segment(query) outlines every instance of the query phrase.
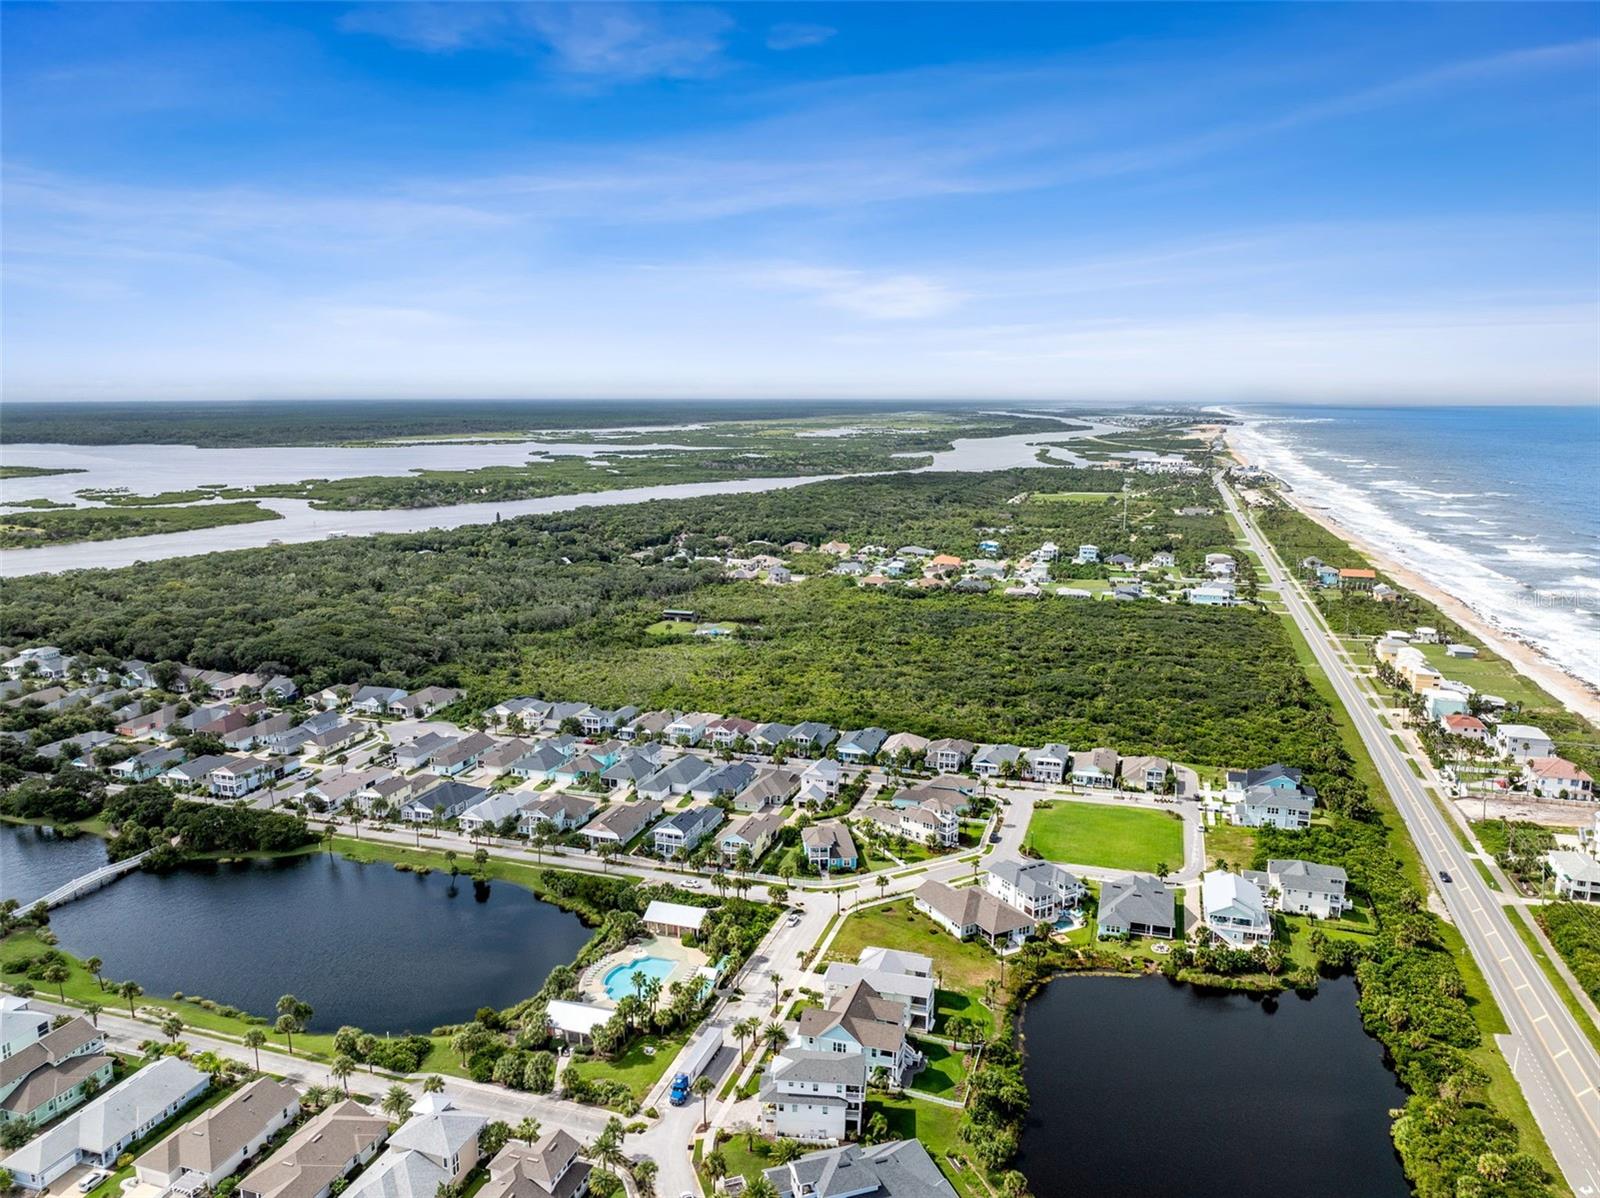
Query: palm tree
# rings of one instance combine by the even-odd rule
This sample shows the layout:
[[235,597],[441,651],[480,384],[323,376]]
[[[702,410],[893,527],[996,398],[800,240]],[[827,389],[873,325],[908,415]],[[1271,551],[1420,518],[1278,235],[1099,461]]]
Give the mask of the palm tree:
[[259,1055],[261,1047],[267,1043],[267,1036],[260,1028],[252,1027],[244,1034],[243,1043],[254,1050],[256,1071],[260,1073],[260,1064]]
[[293,1016],[286,1014],[278,1017],[274,1025],[274,1030],[286,1037],[288,1053],[293,1056],[292,1034],[298,1029],[297,1023]]
[[653,1160],[647,1157],[634,1162],[631,1169],[631,1174],[640,1198],[655,1198],[655,1181],[658,1171],[658,1164]]
[[345,1054],[338,1054],[331,1063],[329,1071],[331,1076],[342,1084],[345,1095],[349,1097],[348,1077],[354,1072],[356,1064],[353,1058]]
[[125,981],[116,988],[119,996],[128,1001],[131,1018],[136,1015],[134,1004],[135,1000],[143,994],[142,988],[138,983],[131,981]]
[[91,1019],[93,1026],[98,1027],[98,1016],[103,1008],[99,1003],[92,1002],[85,1004],[84,1011]]
[[879,889],[880,897],[883,895],[889,883],[889,879],[880,872],[876,880],[876,884]]
[[444,1087],[444,1079],[438,1075],[431,1075],[423,1081],[422,1086],[424,1093],[437,1093],[442,1091]]
[[804,1149],[798,1141],[788,1138],[781,1138],[772,1147],[771,1158],[778,1165],[788,1164],[804,1154]]
[[180,1017],[174,1014],[170,1014],[162,1020],[160,1027],[161,1032],[175,1044],[184,1029],[184,1024]]
[[888,1132],[887,1118],[882,1111],[877,1111],[867,1121],[864,1138],[865,1142],[870,1144],[882,1141]]
[[540,1121],[532,1116],[526,1116],[518,1124],[514,1134],[519,1139],[530,1145],[539,1139],[541,1130]]
[[97,956],[91,956],[83,962],[84,967],[95,979],[99,987],[103,990],[104,984],[101,978],[103,963],[102,959]]
[[621,1148],[625,1129],[620,1119],[614,1116],[609,1118],[602,1132],[590,1146],[587,1153],[590,1160],[611,1172],[620,1172],[629,1163]]
[[750,1179],[742,1192],[745,1198],[780,1198],[775,1186],[764,1174],[758,1173]]
[[58,998],[64,1002],[64,982],[70,978],[70,969],[62,962],[51,962],[40,975],[45,982],[56,985],[58,989]]
[[752,1015],[734,1023],[731,1029],[740,1041],[740,1054],[742,1059],[746,1052],[745,1043],[746,1039],[753,1039],[760,1030],[760,1021]]
[[708,1124],[709,1120],[708,1113],[708,1099],[715,1087],[710,1077],[702,1074],[692,1083],[692,1092],[702,1100],[702,1124]]
[[781,1049],[787,1043],[788,1037],[786,1031],[781,1023],[774,1021],[768,1023],[761,1032],[762,1040],[771,1051],[775,1053]]
[[413,1099],[404,1086],[397,1083],[390,1086],[381,1101],[380,1109],[396,1123],[402,1122],[408,1117],[413,1105]]
[[727,1175],[727,1163],[725,1155],[720,1148],[714,1148],[704,1157],[703,1168],[707,1176],[715,1183]]

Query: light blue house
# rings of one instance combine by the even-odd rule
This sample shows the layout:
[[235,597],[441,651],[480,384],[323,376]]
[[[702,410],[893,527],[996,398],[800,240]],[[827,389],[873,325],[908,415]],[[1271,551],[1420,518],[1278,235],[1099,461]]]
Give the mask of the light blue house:
[[1335,567],[1324,564],[1317,567],[1317,578],[1320,586],[1330,588],[1339,586],[1339,570]]

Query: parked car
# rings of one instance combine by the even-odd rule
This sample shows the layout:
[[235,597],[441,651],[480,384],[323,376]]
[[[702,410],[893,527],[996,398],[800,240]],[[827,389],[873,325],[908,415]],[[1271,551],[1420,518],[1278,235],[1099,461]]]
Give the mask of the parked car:
[[80,1193],[87,1193],[95,1188],[109,1177],[109,1173],[101,1168],[92,1171],[77,1183],[77,1188]]

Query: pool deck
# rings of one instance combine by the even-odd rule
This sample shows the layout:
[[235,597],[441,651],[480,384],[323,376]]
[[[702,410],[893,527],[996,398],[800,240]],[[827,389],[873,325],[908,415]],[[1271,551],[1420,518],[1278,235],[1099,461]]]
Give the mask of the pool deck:
[[674,939],[653,937],[631,944],[618,952],[609,954],[586,970],[579,984],[582,1000],[613,1008],[616,1002],[607,994],[604,983],[606,976],[614,969],[645,957],[655,957],[672,962],[672,970],[662,978],[663,991],[676,981],[686,980],[708,963],[706,955],[698,950],[689,948]]

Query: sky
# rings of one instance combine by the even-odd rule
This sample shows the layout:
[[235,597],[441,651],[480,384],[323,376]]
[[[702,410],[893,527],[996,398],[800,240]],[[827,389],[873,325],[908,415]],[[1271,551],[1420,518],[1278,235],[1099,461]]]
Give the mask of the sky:
[[1600,5],[1124,4],[329,4],[4,4],[0,68],[3,260],[0,384],[10,399],[231,399],[247,397],[869,397],[1117,401],[1594,402],[1600,399]]

